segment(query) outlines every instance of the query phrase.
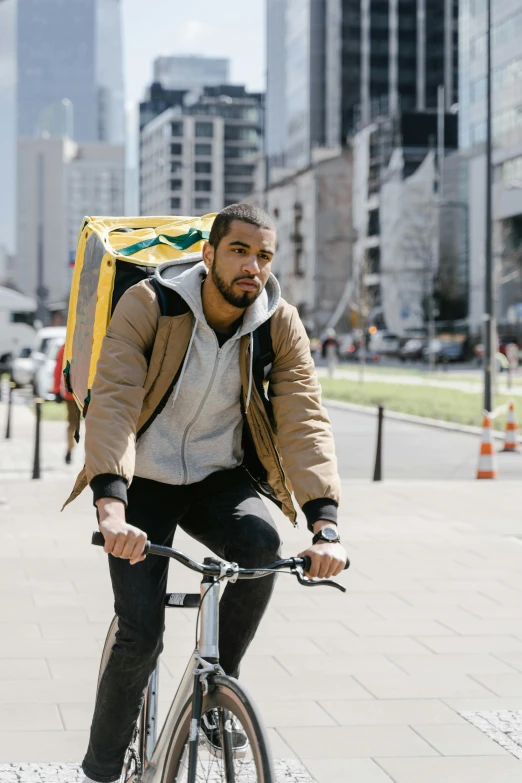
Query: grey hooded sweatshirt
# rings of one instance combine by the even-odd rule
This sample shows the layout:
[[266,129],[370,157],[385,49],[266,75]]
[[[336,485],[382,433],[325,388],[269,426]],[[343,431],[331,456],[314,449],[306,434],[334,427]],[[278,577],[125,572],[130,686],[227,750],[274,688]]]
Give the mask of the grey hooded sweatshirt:
[[[181,272],[179,262],[167,262],[157,267],[156,277],[165,286],[174,289],[188,304],[194,316],[193,330],[179,378],[166,405],[139,440],[137,446],[135,476],[175,485],[191,484],[202,480],[213,472],[238,467],[243,461],[242,440],[241,386],[239,360],[241,336],[252,333],[276,311],[280,298],[280,289],[276,278],[271,275],[263,292],[246,311],[237,332],[220,347],[215,331],[207,324],[202,307],[201,288],[207,272],[203,261]],[[254,383],[251,370],[250,384]]]

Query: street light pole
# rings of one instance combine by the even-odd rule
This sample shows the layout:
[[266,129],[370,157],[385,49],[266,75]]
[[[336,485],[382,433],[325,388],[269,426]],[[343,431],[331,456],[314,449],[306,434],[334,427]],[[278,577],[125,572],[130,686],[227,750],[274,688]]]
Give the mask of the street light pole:
[[492,0],[487,0],[487,29],[486,33],[487,67],[486,81],[487,87],[486,148],[486,215],[485,238],[485,286],[484,339],[484,409],[491,412],[493,407],[493,396],[492,392],[494,367],[496,348],[495,340],[494,303],[493,291],[494,287],[493,247],[492,238],[492,95],[491,38],[491,22]]

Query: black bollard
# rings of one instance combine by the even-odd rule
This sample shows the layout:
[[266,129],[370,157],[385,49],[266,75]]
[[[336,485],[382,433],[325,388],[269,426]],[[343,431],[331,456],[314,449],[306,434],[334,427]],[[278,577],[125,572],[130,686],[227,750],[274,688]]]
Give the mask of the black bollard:
[[384,407],[381,403],[378,407],[378,421],[377,440],[375,464],[373,481],[382,481],[382,435],[383,429]]
[[11,427],[12,405],[13,390],[16,385],[10,380],[9,385],[8,401],[7,410],[7,419],[6,426],[5,439],[11,439]]
[[40,442],[41,416],[42,400],[38,398],[35,401],[36,422],[35,427],[35,439],[34,458],[32,479],[40,479],[41,475],[40,466]]

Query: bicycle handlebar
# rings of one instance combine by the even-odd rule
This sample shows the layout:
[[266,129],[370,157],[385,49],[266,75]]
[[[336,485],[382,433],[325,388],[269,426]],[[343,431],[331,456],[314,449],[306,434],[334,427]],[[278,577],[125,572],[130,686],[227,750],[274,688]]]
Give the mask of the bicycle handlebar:
[[[311,560],[308,556],[284,559],[260,568],[249,569],[233,567],[229,564],[224,570],[218,563],[200,564],[178,550],[168,547],[157,545],[147,541],[144,550],[144,554],[158,555],[174,559],[190,569],[203,575],[232,578],[237,574],[238,579],[259,578],[265,576],[274,571],[290,568],[295,574],[301,584],[308,586],[317,586],[321,585],[335,587],[345,592],[345,588],[336,582],[329,580],[314,581],[309,579],[302,579],[299,573],[296,569],[301,568],[305,573],[311,568]],[[105,541],[102,533],[98,531],[92,534],[92,545],[104,547]],[[349,569],[350,563],[348,559],[344,570]]]

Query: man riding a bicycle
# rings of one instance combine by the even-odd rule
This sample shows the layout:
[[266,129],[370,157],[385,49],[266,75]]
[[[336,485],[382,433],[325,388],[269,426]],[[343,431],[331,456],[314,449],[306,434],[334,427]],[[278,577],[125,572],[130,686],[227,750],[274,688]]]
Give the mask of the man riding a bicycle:
[[[82,766],[87,780],[109,783],[118,780],[141,707],[142,696],[162,648],[168,560],[143,556],[146,541],[170,547],[177,525],[220,557],[253,569],[278,559],[281,544],[276,526],[259,492],[273,499],[294,523],[296,515],[291,492],[304,513],[314,539],[304,553],[312,560],[308,576],[326,578],[340,574],[347,560],[336,529],[339,483],[331,425],[322,405],[307,335],[295,308],[284,301],[271,268],[276,249],[276,229],[268,214],[251,205],[238,204],[225,208],[215,220],[201,260],[183,271],[168,262],[159,267],[155,279],[135,284],[119,300],[103,343],[86,423],[86,475],[92,490],[107,553],[118,619],[116,640],[99,684],[88,749]],[[219,651],[224,673],[237,678],[241,661],[261,621],[273,590],[275,575],[261,579],[227,584],[220,603]],[[220,744],[219,734],[206,715],[203,728],[211,748]],[[247,738],[237,730],[232,739],[239,750]],[[167,315],[161,315],[160,296],[168,301]]]

